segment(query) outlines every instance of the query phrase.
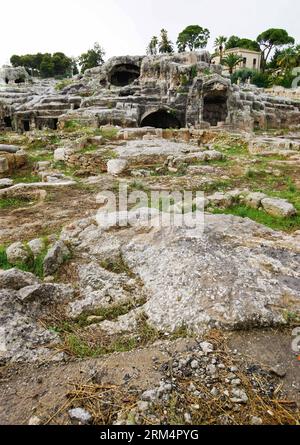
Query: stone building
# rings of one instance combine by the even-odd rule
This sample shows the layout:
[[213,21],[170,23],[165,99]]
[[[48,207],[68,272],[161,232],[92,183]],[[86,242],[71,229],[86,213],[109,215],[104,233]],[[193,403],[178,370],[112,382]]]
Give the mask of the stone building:
[[[234,72],[240,69],[251,69],[260,71],[261,69],[262,60],[262,56],[261,52],[258,52],[246,49],[240,48],[231,48],[233,49],[229,49],[224,52],[224,57],[225,57],[230,54],[233,54],[238,56],[242,58],[242,61],[234,68]],[[220,63],[220,57],[218,56],[214,58],[215,63]],[[230,71],[225,67],[223,67],[224,71]]]
[[211,55],[206,51],[178,54],[154,56],[130,56],[114,57],[103,65],[74,78],[73,82],[61,91],[55,90],[55,81],[40,81],[18,91],[8,85],[0,89],[0,128],[10,127],[19,131],[27,131],[35,129],[64,127],[66,121],[77,121],[83,124],[98,127],[105,125],[115,125],[123,127],[133,127],[186,128],[184,127],[203,128],[215,127],[251,131],[255,129],[284,128],[300,125],[300,100],[268,94],[252,85],[242,86],[232,85],[228,76],[222,74],[222,66],[211,63]]

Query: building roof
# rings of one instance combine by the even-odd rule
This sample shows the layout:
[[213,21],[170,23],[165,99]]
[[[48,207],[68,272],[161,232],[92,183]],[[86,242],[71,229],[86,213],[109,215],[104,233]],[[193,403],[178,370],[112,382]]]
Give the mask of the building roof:
[[238,47],[234,48],[231,48],[227,50],[225,50],[225,53],[232,52],[241,51],[239,52],[244,52],[248,53],[261,55],[261,52],[247,49]]

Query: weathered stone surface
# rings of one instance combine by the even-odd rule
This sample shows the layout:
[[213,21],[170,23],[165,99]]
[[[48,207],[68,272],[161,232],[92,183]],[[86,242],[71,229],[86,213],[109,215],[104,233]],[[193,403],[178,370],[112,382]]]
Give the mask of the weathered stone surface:
[[226,208],[230,207],[233,203],[233,197],[230,195],[225,193],[219,192],[218,192],[213,195],[208,196],[207,199],[209,201],[210,205],[217,207]]
[[114,159],[107,162],[107,170],[109,174],[117,176],[118,175],[122,173],[126,170],[127,166],[128,165],[127,160],[121,159]]
[[41,239],[35,239],[28,242],[28,246],[35,257],[36,257],[42,253],[45,248],[45,244],[43,240]]
[[[285,322],[284,314],[280,307],[287,294],[293,299],[294,309],[300,308],[300,272],[297,258],[300,254],[294,254],[276,247],[276,233],[250,221],[228,216],[207,215],[204,235],[182,229],[171,230],[163,229],[133,238],[130,244],[123,247],[124,259],[143,281],[149,297],[144,309],[150,320],[157,327],[173,330],[184,324],[197,331],[205,330],[208,326],[236,328],[240,326],[270,326]],[[261,241],[267,234],[275,239],[265,247],[261,247]]]
[[254,209],[259,209],[261,206],[263,198],[264,199],[268,197],[265,194],[261,193],[252,193],[248,195],[247,195],[245,199],[245,204],[249,207],[253,208]]
[[7,258],[8,262],[14,265],[18,264],[19,263],[27,262],[30,257],[30,254],[23,244],[20,242],[16,242],[9,246],[6,250]]
[[70,254],[69,250],[63,242],[59,241],[54,244],[54,246],[50,248],[44,260],[43,264],[44,272],[45,276],[52,275],[56,273],[59,268]]
[[17,292],[12,290],[0,290],[0,363],[5,364],[9,362],[33,362],[54,361],[62,359],[62,354],[57,354],[52,350],[47,347],[51,344],[59,343],[59,336],[44,329],[32,318],[30,311],[26,313],[19,302]]
[[76,409],[69,410],[69,415],[71,419],[72,420],[77,422],[81,425],[87,425],[91,423],[92,421],[92,415],[87,411],[81,408],[74,408]]
[[8,178],[2,178],[4,179],[0,179],[0,189],[5,188],[7,188],[13,185],[13,180]]
[[66,149],[64,148],[57,148],[54,152],[54,161],[65,161],[66,159]]
[[264,198],[261,203],[264,209],[267,213],[273,216],[282,217],[286,217],[284,218],[290,217],[296,214],[297,212],[294,206],[287,201],[285,200],[273,198]]
[[98,266],[97,263],[91,263],[79,267],[78,273],[79,277],[79,283],[82,297],[80,300],[70,303],[69,308],[69,314],[75,318],[81,314],[81,313],[108,307],[112,305],[124,304],[132,298],[130,292],[128,292],[128,286],[133,290],[136,285],[135,281],[130,279],[126,274],[115,274],[104,269]]
[[3,288],[17,290],[21,289],[25,287],[39,284],[39,279],[34,275],[30,273],[21,271],[18,269],[14,268],[6,271],[0,272],[0,289]]
[[8,172],[9,170],[9,165],[7,160],[6,157],[0,156],[0,174],[3,174]]

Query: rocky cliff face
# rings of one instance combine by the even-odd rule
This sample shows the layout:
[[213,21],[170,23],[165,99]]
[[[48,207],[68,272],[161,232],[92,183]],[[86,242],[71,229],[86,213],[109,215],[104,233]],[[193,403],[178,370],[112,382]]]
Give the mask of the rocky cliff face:
[[191,127],[200,128],[221,127],[245,130],[277,128],[286,128],[299,124],[300,114],[300,101],[289,97],[282,97],[267,93],[251,85],[240,87],[231,84],[230,80],[222,75],[222,66],[212,64],[210,54],[204,50],[200,52],[147,57],[139,56],[114,57],[102,66],[88,71],[83,76],[79,76],[59,93],[53,81],[36,82],[32,85],[15,86],[4,84],[0,90],[0,127],[10,127],[20,131],[28,131],[35,128],[41,129],[45,127],[54,129],[70,120],[78,120],[86,124],[97,127],[108,124],[117,125],[124,127],[141,127],[148,126],[160,128],[172,128]]

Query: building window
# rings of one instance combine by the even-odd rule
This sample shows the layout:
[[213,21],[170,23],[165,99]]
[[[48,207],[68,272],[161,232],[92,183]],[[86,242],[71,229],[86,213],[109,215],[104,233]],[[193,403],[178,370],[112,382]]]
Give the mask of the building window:
[[257,60],[255,57],[253,60],[253,69],[256,69],[257,67]]
[[243,67],[246,68],[247,64],[247,60],[246,56],[243,60]]

